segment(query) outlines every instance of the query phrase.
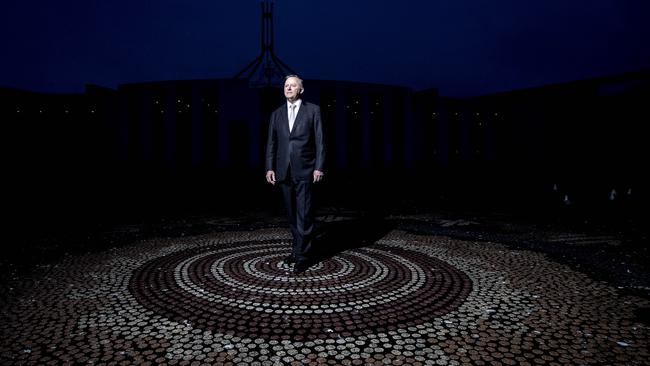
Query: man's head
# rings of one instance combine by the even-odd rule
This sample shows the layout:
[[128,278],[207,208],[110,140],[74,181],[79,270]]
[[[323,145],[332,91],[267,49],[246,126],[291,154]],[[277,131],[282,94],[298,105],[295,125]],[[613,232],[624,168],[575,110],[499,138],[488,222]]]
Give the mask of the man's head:
[[290,75],[285,78],[284,89],[284,94],[288,101],[292,103],[299,99],[300,99],[300,95],[304,92],[303,84],[303,80],[296,75]]

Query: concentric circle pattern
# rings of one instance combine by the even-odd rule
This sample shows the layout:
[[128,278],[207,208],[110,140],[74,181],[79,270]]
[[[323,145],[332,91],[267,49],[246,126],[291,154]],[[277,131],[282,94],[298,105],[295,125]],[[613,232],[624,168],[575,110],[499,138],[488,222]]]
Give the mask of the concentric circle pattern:
[[394,230],[364,248],[346,250],[318,263],[304,274],[295,275],[280,261],[289,251],[290,232],[282,228],[216,232],[200,236],[178,237],[157,237],[101,252],[67,256],[54,263],[37,267],[32,277],[17,277],[0,290],[0,365],[230,365],[235,366],[312,365],[647,365],[650,358],[650,328],[639,317],[650,305],[647,299],[624,294],[610,285],[576,271],[539,252],[513,249],[497,242],[466,240]]
[[175,252],[152,260],[135,270],[130,282],[130,290],[139,303],[156,313],[177,321],[187,321],[199,328],[242,337],[262,337],[270,339],[308,340],[327,337],[330,332],[346,337],[360,335],[367,331],[380,332],[422,323],[457,308],[471,291],[471,282],[467,275],[450,265],[436,258],[402,248],[380,245],[348,251],[318,263],[301,275],[292,274],[290,267],[282,263],[290,244],[284,240],[245,241],[227,246],[208,246]]

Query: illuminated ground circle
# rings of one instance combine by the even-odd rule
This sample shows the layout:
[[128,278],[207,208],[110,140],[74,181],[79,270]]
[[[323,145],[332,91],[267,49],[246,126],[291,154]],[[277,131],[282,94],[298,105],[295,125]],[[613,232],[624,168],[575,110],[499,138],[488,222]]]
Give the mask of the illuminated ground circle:
[[357,336],[369,331],[386,331],[409,325],[420,324],[456,309],[466,298],[472,287],[469,277],[448,263],[422,253],[387,245],[375,245],[345,252],[319,263],[300,275],[293,274],[290,268],[282,263],[290,245],[284,239],[243,242],[178,251],[149,261],[135,270],[130,280],[129,289],[139,303],[158,314],[177,321],[188,322],[196,327],[236,336],[302,340],[328,337],[329,332],[345,336]]

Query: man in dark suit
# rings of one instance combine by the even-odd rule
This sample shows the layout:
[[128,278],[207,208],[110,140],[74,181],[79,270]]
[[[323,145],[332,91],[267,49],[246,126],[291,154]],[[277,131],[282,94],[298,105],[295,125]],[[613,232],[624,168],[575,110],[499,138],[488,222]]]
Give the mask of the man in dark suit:
[[284,93],[287,103],[273,112],[271,116],[266,151],[266,181],[274,185],[278,183],[282,191],[289,223],[293,238],[292,253],[283,261],[287,264],[294,263],[294,273],[304,272],[310,265],[308,256],[310,251],[313,231],[312,192],[312,185],[322,180],[325,160],[325,148],[324,137],[319,106],[302,100],[301,96],[304,91],[302,79],[295,75],[286,76],[284,87]]

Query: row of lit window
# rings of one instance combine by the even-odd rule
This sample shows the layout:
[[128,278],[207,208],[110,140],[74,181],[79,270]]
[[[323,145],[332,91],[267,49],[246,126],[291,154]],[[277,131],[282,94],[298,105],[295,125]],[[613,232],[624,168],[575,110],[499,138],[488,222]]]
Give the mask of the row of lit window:
[[[45,112],[45,110],[41,109],[37,112],[40,114],[46,113]],[[64,110],[65,115],[66,114],[70,114],[71,113],[70,110]],[[18,109],[16,111],[17,114],[22,113],[22,110]],[[90,113],[93,114],[95,113],[95,110],[90,110]]]
[[[176,102],[177,104],[181,104],[184,102],[180,99],[177,99]],[[190,109],[192,106],[190,104],[186,104],[185,107],[185,108]],[[160,104],[160,101],[156,100],[153,102],[156,104]],[[209,102],[208,104],[207,102],[206,107],[210,108],[211,106]],[[177,113],[184,113],[180,110],[178,110]],[[214,113],[218,113],[218,111],[214,109]],[[161,110],[160,113],[165,113],[165,111]],[[203,102],[205,102],[204,98],[200,100]]]
[[[177,110],[177,112],[178,114],[182,114],[183,111],[181,110]],[[163,110],[158,111],[161,113],[159,114],[164,114],[165,111]],[[217,114],[218,112],[218,110],[214,110],[213,113]]]
[[[37,112],[40,114],[46,113],[45,112],[45,110],[42,110],[42,109]],[[71,113],[70,110],[64,110],[65,115],[66,114],[70,114]],[[18,109],[16,111],[17,115],[18,114],[22,113],[22,110]],[[94,108],[93,110],[88,111],[92,114],[96,113],[95,112]],[[213,112],[218,114],[218,110],[214,110]],[[182,113],[182,110],[178,110],[177,113]],[[163,112],[164,114],[164,110],[160,110],[161,115]],[[188,107],[189,109],[189,104]]]
[[[334,99],[332,103],[328,103],[327,106],[329,108],[334,107],[332,106],[336,103],[336,99],[335,101]],[[361,103],[357,100],[356,100],[352,103],[355,105],[359,105]],[[378,101],[373,104],[376,106],[380,106],[380,101],[379,103]],[[345,107],[348,109],[352,106],[348,105]]]
[[[437,116],[437,112],[432,112],[432,117],[433,117]],[[17,109],[15,113],[21,113],[21,109]],[[64,113],[68,114],[71,112],[68,110],[64,110]],[[96,110],[92,109],[94,110],[90,110],[90,113],[94,114]],[[454,116],[458,116],[459,114],[458,112],[454,112]],[[40,115],[41,114],[45,112],[42,110],[39,110]],[[190,107],[189,103],[185,106],[190,109]],[[476,116],[480,116],[479,112],[475,113]],[[182,110],[178,110],[177,112],[182,114]],[[354,114],[358,114],[359,112],[354,110]],[[348,109],[351,107],[349,105],[345,107]],[[164,111],[160,109],[160,113],[164,113]],[[218,113],[218,110],[214,110],[214,113]],[[374,111],[370,111],[370,114],[374,114]],[[498,113],[494,113],[494,116],[498,116]],[[482,125],[481,121],[477,124]],[[208,107],[210,107],[210,104],[207,104]],[[158,104],[158,101],[156,101],[156,104]]]
[[[180,99],[178,99],[177,102],[177,104],[183,104],[182,100]],[[157,99],[156,101],[155,99],[154,104],[159,105],[160,103]],[[185,104],[186,108],[191,108],[191,105],[189,104]],[[207,108],[208,107],[211,107],[211,105],[210,103],[206,103]],[[203,102],[204,102],[203,98],[202,101]]]
[[[182,99],[177,99],[177,103],[181,104],[183,103]],[[156,104],[160,104],[160,101],[156,99],[155,101],[154,99],[154,103]],[[205,99],[203,98],[202,97],[201,102],[205,102]]]

